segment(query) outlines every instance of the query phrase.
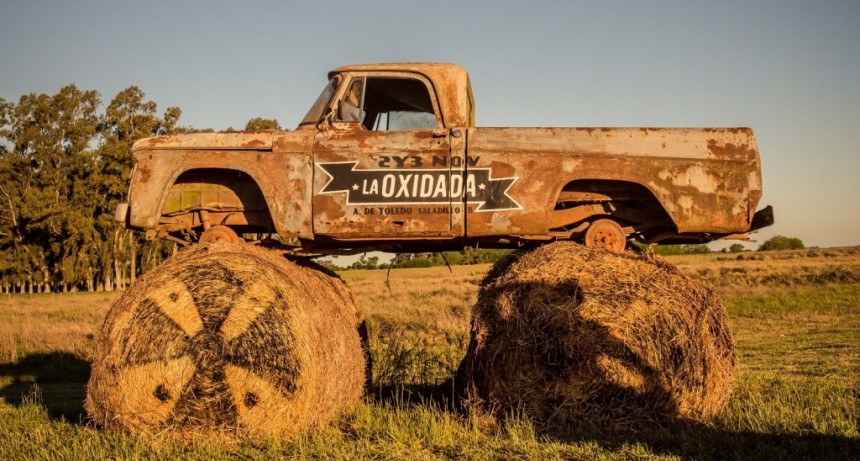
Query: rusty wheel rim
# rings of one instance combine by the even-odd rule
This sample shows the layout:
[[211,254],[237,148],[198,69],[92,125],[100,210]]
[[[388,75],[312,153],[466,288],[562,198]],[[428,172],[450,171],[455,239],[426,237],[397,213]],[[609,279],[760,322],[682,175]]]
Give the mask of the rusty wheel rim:
[[199,243],[227,242],[232,243],[240,243],[245,241],[237,235],[230,227],[220,225],[211,227],[208,229],[200,236]]
[[624,232],[620,225],[614,221],[609,219],[600,219],[591,224],[586,232],[585,241],[586,246],[592,248],[600,248],[615,252],[622,252],[626,245],[627,240]]

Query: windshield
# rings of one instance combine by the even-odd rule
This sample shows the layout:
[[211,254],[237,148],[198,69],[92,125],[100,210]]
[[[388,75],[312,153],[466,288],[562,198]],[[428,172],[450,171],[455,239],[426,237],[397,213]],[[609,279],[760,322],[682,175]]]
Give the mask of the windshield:
[[333,95],[337,86],[337,77],[331,79],[325,87],[304,118],[299,125],[316,124],[320,119],[326,106],[327,106]]

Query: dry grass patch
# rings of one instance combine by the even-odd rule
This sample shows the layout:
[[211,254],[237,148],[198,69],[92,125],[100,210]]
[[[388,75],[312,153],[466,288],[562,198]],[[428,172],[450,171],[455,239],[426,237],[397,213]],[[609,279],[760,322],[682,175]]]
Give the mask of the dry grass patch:
[[668,261],[676,265],[682,272],[721,288],[725,294],[737,293],[739,289],[746,293],[761,292],[769,287],[780,288],[821,285],[830,283],[839,284],[860,283],[860,248],[853,247],[823,250],[816,249],[806,250],[762,252],[751,252],[735,254],[717,254],[667,257]]
[[14,362],[28,353],[61,351],[75,354],[88,358],[92,356],[96,336],[110,304],[119,297],[120,293],[46,294],[0,296],[0,361]]
[[451,377],[462,359],[468,338],[468,325],[471,308],[476,299],[478,283],[490,265],[467,266],[439,267],[415,269],[394,269],[389,273],[383,270],[346,271],[341,274],[353,290],[358,303],[366,317],[372,355],[374,389],[396,385],[435,385]]

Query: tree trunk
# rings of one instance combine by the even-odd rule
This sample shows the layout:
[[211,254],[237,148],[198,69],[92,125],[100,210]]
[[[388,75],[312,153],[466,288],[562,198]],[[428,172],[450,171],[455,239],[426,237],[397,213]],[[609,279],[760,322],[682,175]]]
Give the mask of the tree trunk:
[[46,293],[50,293],[52,292],[51,283],[48,270],[47,267],[43,267],[43,276],[45,281],[43,284],[43,292]]
[[112,291],[113,287],[113,284],[111,278],[111,272],[108,267],[108,270],[103,271],[103,283],[102,285],[103,291]]
[[129,239],[130,253],[130,284],[134,283],[136,279],[136,272],[137,268],[136,261],[137,251],[137,240],[135,236],[131,235]]
[[113,261],[115,288],[118,289],[122,289],[123,277],[122,272],[119,261],[119,255],[115,254]]
[[115,228],[113,236],[112,246],[110,254],[111,262],[113,267],[114,287],[118,289],[121,284],[119,260],[121,254],[120,250],[121,246],[120,232],[119,228]]

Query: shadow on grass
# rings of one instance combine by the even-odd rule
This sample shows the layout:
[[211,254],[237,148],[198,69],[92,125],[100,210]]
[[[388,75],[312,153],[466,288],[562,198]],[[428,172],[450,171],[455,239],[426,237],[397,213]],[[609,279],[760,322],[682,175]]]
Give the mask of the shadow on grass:
[[[860,439],[836,435],[818,434],[762,433],[730,430],[723,428],[688,422],[677,422],[660,425],[651,423],[626,424],[622,430],[597,424],[577,424],[573,427],[536,430],[542,441],[574,444],[581,443],[595,443],[608,452],[616,452],[636,444],[645,446],[652,454],[676,456],[686,459],[721,460],[754,460],[777,459],[808,460],[860,460]],[[440,385],[397,385],[377,386],[369,391],[372,401],[378,405],[400,408],[414,408],[423,407],[434,410],[448,412],[465,418],[467,411],[459,400],[454,398],[456,394],[450,380]]]
[[674,423],[661,427],[615,430],[597,427],[580,428],[578,434],[554,435],[549,438],[563,442],[594,442],[608,450],[618,450],[631,444],[640,444],[646,446],[655,454],[678,456],[684,458],[715,460],[726,460],[801,459],[856,460],[860,454],[860,440],[844,436],[823,434],[762,433],[738,431],[692,423]]
[[86,394],[86,385],[90,377],[91,362],[75,354],[66,352],[54,352],[27,355],[16,363],[0,363],[0,379],[8,384],[0,388],[0,397],[7,403],[14,406],[20,406],[25,403],[32,402],[33,398],[46,409],[50,418],[57,420],[63,420],[75,424],[84,424],[84,401]]
[[466,411],[462,404],[462,399],[456,391],[453,384],[453,380],[450,379],[438,385],[420,384],[391,384],[381,385],[377,384],[369,387],[367,392],[370,399],[375,404],[387,407],[408,408],[425,407],[458,414],[465,414]]
[[550,434],[542,434],[546,440],[564,443],[596,443],[606,451],[617,451],[632,445],[642,445],[655,455],[675,456],[686,459],[721,460],[748,460],[781,459],[804,460],[856,460],[860,454],[860,440],[839,435],[821,434],[763,433],[747,431],[740,431],[688,422],[675,422],[658,426],[653,424],[626,427],[621,430],[598,425],[578,424],[575,432],[569,429],[563,431],[557,430]]
[[[677,456],[686,459],[724,460],[801,459],[860,460],[860,439],[837,435],[809,433],[766,433],[731,430],[726,428],[686,421],[679,421],[658,423],[651,419],[630,419],[619,425],[607,418],[599,417],[593,422],[577,422],[563,427],[558,425],[536,427],[536,432],[542,441],[574,444],[585,443],[595,443],[608,452],[617,452],[634,445],[642,445],[655,455]],[[458,380],[450,379],[438,385],[428,385],[376,384],[369,388],[368,394],[372,402],[381,406],[405,409],[423,408],[450,413],[466,419],[469,410],[463,404],[462,394],[457,392]]]

